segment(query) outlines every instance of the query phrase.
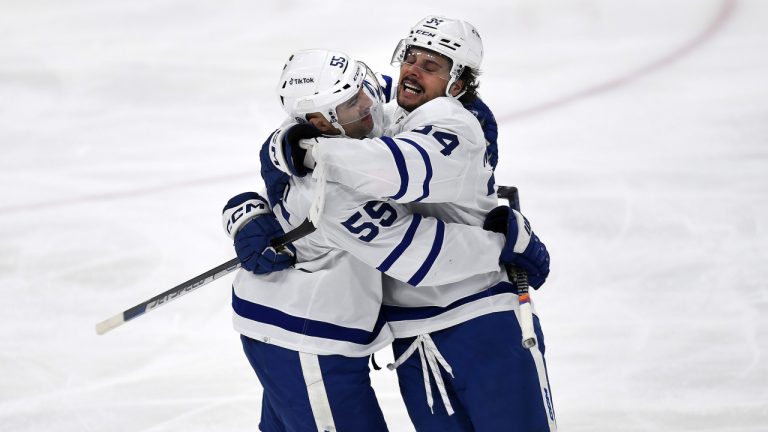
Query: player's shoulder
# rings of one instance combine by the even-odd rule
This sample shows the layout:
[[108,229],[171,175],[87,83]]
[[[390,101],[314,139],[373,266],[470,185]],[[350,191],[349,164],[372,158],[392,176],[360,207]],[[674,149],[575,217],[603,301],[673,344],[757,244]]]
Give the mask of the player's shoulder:
[[443,96],[435,98],[417,108],[411,112],[411,115],[415,117],[428,116],[433,116],[448,117],[456,114],[463,115],[466,110],[460,102],[454,98],[446,97]]
[[411,117],[408,122],[412,128],[417,126],[432,125],[448,130],[452,131],[461,135],[482,141],[484,145],[484,138],[480,140],[482,136],[482,127],[474,115],[470,112],[455,98],[443,97],[438,97],[424,104],[411,112]]
[[422,105],[412,112],[411,115],[415,121],[425,121],[430,120],[434,121],[439,120],[443,122],[451,123],[470,124],[480,126],[476,119],[456,98],[442,97],[438,97]]

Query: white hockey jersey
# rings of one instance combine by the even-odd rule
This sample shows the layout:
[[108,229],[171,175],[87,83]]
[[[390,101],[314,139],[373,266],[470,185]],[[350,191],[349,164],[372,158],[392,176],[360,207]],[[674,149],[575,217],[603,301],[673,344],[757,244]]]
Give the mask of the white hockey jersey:
[[[411,214],[403,205],[393,202],[370,201],[371,196],[339,184],[327,183],[325,190],[325,209],[315,232],[293,243],[297,249],[297,263],[294,269],[258,276],[243,270],[239,272],[233,285],[234,326],[237,331],[251,338],[301,352],[355,356],[369,355],[391,342],[393,335],[382,314],[382,272],[413,285],[445,285],[464,280],[470,275],[495,273],[498,267],[497,260],[504,242],[504,236],[464,224],[448,224],[434,218]],[[272,203],[276,217],[286,231],[300,225],[306,218],[318,184],[313,178],[291,178],[281,203]],[[467,244],[480,245],[479,250],[466,248]],[[435,249],[438,240],[444,247]]]
[[[376,199],[387,199],[404,204],[412,213],[439,218],[444,221],[481,227],[486,214],[498,205],[492,169],[487,160],[485,139],[478,121],[455,99],[440,96],[409,113],[401,109],[395,110],[388,135],[380,138],[358,140],[331,138],[321,139],[312,151],[318,165],[322,165],[328,180],[346,185],[358,193]],[[441,256],[455,246],[474,252],[467,259],[455,262],[447,267],[426,260],[411,263],[420,270],[409,279],[384,277],[384,304],[385,316],[396,337],[407,337],[439,330],[488,313],[518,308],[518,300],[504,270],[498,263],[498,255],[487,254],[482,243],[471,240],[457,246],[448,232],[436,235],[430,243],[417,245],[412,242],[405,250],[415,247],[429,250],[428,257]],[[450,271],[450,267],[475,266],[479,260],[487,260],[486,272],[467,272],[464,278],[445,283],[426,283],[420,278],[426,274]],[[347,230],[361,242],[366,243],[366,231],[354,232],[359,223],[368,223],[381,229],[382,219],[370,218],[352,222]]]

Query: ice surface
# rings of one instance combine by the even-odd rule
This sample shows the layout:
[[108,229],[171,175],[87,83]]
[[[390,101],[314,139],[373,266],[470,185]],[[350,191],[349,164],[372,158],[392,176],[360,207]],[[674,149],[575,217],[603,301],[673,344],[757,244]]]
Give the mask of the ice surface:
[[[498,182],[520,186],[523,209],[551,251],[554,268],[548,285],[533,294],[545,330],[549,369],[560,428],[565,431],[768,431],[768,275],[768,3],[760,0],[506,0],[471,5],[465,1],[324,2],[175,0],[95,1],[4,0],[0,5],[0,313],[0,431],[256,431],[261,392],[230,325],[230,277],[220,280],[103,336],[95,335],[94,324],[234,256],[220,225],[220,209],[231,194],[260,188],[257,152],[261,142],[283,117],[273,92],[281,66],[291,50],[320,47],[343,49],[386,73],[396,41],[423,15],[438,13],[472,21],[483,35],[486,50],[480,91],[500,121]],[[371,374],[392,431],[412,431],[391,372]]]

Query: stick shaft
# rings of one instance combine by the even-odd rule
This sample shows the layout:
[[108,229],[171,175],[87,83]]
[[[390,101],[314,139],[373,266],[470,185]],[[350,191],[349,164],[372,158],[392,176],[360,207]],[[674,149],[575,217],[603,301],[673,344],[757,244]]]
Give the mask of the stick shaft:
[[[532,306],[530,302],[529,287],[527,276],[524,270],[508,265],[506,268],[508,278],[516,284],[519,303],[519,318],[522,334],[522,343],[525,348],[530,348],[536,345],[536,339],[533,319]],[[520,204],[518,191],[517,187],[499,186],[497,196],[502,199],[507,199],[511,208],[520,211]]]
[[[240,268],[240,262],[238,258],[234,258],[226,262],[188,280],[170,289],[96,324],[96,333],[101,335],[156,308],[174,300]],[[271,241],[271,246],[280,251],[288,244],[301,238],[313,232],[315,228],[311,221],[307,220],[296,228],[281,236],[277,237]]]
[[170,289],[121,312],[97,324],[96,327],[97,334],[103,334],[156,308],[176,299],[232,272],[241,266],[237,257],[224,263],[186,281]]

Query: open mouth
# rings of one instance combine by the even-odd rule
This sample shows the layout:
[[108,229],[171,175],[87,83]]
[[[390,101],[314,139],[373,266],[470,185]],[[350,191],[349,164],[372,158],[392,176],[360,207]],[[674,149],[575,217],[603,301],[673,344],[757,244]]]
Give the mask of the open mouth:
[[423,88],[415,82],[411,80],[407,79],[402,82],[402,88],[403,92],[417,95],[423,92]]

